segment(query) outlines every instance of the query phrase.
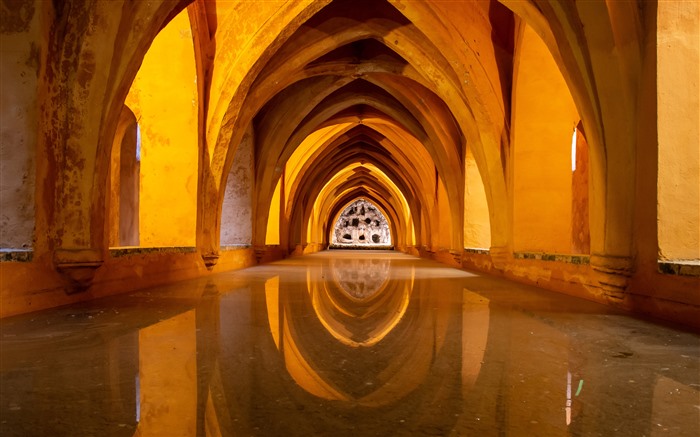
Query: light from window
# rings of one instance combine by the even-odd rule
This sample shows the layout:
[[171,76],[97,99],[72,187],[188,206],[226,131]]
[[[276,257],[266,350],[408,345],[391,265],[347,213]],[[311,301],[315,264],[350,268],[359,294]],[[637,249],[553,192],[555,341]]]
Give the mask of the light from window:
[[577,151],[576,147],[577,139],[577,130],[578,129],[574,128],[572,136],[571,147],[571,162],[572,172],[576,172],[576,155]]
[[136,161],[140,163],[141,157],[141,135],[140,126],[137,122],[136,131]]

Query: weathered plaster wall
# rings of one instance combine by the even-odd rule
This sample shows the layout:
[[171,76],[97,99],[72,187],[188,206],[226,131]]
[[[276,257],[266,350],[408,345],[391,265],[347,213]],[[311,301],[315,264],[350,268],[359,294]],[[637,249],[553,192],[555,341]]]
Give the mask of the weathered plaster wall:
[[[645,27],[644,64],[638,108],[639,113],[637,167],[637,184],[635,208],[635,226],[636,246],[635,269],[630,285],[635,311],[642,312],[700,327],[700,292],[700,276],[693,276],[662,273],[659,263],[660,255],[660,229],[661,224],[657,189],[661,172],[658,161],[662,159],[659,131],[669,129],[668,120],[664,121],[665,127],[660,126],[662,120],[657,118],[657,107],[660,103],[657,89],[659,85],[658,70],[664,68],[658,64],[657,54],[659,50],[656,31],[657,9],[661,4],[645,3]],[[692,147],[688,145],[673,150],[682,153],[687,153]],[[673,126],[692,127],[688,118],[680,126],[675,119]],[[664,7],[676,8],[681,5],[665,2]],[[694,8],[698,5],[687,2],[686,8]],[[689,160],[685,165],[694,165]],[[672,78],[674,84],[681,83]],[[700,35],[695,35],[695,39],[700,39]],[[671,26],[670,22],[663,26]],[[663,159],[676,159],[668,157]],[[678,244],[683,242],[672,242]]]
[[253,249],[245,248],[223,251],[219,263],[210,270],[206,268],[199,253],[192,249],[188,250],[173,248],[169,250],[151,252],[146,249],[137,249],[122,256],[111,255],[106,258],[103,265],[97,272],[92,286],[86,292],[70,294],[74,289],[67,279],[50,266],[40,262],[0,262],[0,318],[45,309],[156,286],[251,266],[256,264]]
[[464,212],[464,247],[475,248],[489,248],[491,244],[491,237],[489,211],[484,186],[481,175],[477,167],[471,148],[467,146],[467,153],[465,161],[465,189]]
[[42,1],[2,1],[0,19],[0,109],[0,190],[0,248],[27,248],[32,246],[34,228],[35,168],[38,122],[37,91],[37,81],[40,69],[42,44],[40,31]]
[[660,259],[700,259],[700,62],[700,2],[694,1],[687,2],[667,1],[658,3],[657,65],[658,140],[658,231]]
[[221,245],[250,245],[252,241],[252,229],[253,223],[252,219],[253,185],[254,178],[253,171],[253,137],[251,129],[236,150],[231,170],[228,176],[222,211],[221,224]]
[[141,171],[139,209],[139,237],[141,246],[194,246],[196,237],[198,161],[198,102],[194,53],[189,19],[186,10],[179,14],[158,34],[146,55],[126,100],[126,105],[134,112],[141,129]]
[[515,251],[543,251],[561,253],[571,253],[572,180],[571,169],[571,137],[579,117],[569,90],[548,48],[529,26],[524,24],[521,39],[517,47],[514,77],[512,148],[514,160],[513,225],[513,247]]

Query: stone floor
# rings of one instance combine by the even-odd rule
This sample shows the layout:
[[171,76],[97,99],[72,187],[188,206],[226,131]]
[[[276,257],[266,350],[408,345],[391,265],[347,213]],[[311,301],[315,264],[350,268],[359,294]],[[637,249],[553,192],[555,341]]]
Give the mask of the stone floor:
[[0,436],[397,436],[434,435],[523,436],[700,436],[700,336],[627,315],[597,304],[391,252],[332,251],[69,307],[1,320]]

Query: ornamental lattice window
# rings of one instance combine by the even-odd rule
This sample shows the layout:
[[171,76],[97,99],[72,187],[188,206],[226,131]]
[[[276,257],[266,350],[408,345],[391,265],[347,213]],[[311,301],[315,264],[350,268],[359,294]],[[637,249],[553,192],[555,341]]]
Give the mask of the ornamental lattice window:
[[391,247],[392,243],[391,234],[388,222],[383,213],[374,205],[370,202],[364,199],[358,199],[347,207],[339,217],[333,229],[332,242],[333,247],[360,248],[367,247],[365,248]]

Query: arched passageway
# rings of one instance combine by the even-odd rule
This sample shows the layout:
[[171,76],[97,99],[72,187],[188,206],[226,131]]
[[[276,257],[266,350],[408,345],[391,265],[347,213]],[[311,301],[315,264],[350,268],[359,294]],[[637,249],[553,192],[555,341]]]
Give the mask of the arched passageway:
[[[4,0],[0,22],[0,434],[5,435],[439,435],[698,435],[699,339],[687,329],[700,329],[700,1],[412,0],[108,0]],[[678,330],[639,319],[643,314],[685,326]],[[357,251],[371,242],[377,250]]]
[[[698,284],[697,129],[681,129],[678,120],[697,120],[698,23],[695,2],[586,2],[572,3],[517,1],[458,2],[383,0],[364,8],[349,0],[303,2],[187,1],[56,3],[29,0],[8,6],[3,23],[2,232],[3,316],[227,270],[328,248],[334,220],[351,201],[364,197],[385,214],[396,250],[691,324],[699,305]],[[683,87],[674,87],[669,78],[677,76]]]

